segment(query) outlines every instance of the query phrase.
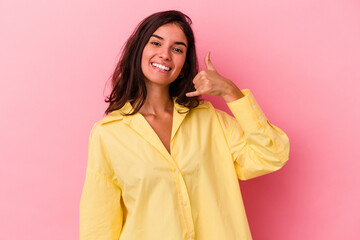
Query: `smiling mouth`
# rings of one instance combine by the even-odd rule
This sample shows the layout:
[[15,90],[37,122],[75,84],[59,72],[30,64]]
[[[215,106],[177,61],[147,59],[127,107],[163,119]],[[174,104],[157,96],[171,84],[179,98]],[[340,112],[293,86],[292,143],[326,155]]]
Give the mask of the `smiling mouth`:
[[170,72],[172,68],[168,67],[165,66],[157,63],[151,63],[151,65],[161,70],[169,72],[169,70]]

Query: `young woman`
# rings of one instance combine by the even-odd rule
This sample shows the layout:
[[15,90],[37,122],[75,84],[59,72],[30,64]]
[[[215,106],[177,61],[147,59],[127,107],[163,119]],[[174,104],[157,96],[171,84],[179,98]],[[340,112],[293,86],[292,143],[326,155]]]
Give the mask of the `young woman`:
[[[80,239],[165,240],[195,239],[204,240],[243,240],[251,238],[238,181],[252,178],[278,170],[287,162],[289,153],[289,139],[283,131],[269,122],[249,90],[241,90],[230,80],[220,75],[211,62],[209,52],[205,58],[206,69],[199,72],[190,18],[179,11],[157,12],[143,20],[126,43],[122,56],[114,72],[112,80],[113,90],[106,100],[109,104],[106,117],[94,124],[89,139],[88,162],[84,186],[80,204]],[[198,98],[203,94],[214,95],[223,98],[235,118],[223,111],[214,108],[211,103]]]

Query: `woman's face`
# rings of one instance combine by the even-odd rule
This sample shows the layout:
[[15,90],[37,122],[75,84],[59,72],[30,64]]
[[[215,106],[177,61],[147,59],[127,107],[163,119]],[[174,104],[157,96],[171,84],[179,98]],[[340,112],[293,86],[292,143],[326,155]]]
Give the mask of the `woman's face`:
[[161,26],[154,32],[145,46],[142,54],[141,65],[142,71],[145,77],[145,82],[149,83],[149,81],[156,84],[164,85],[168,85],[176,79],[181,71],[185,62],[188,42],[184,33],[180,27],[172,22]]

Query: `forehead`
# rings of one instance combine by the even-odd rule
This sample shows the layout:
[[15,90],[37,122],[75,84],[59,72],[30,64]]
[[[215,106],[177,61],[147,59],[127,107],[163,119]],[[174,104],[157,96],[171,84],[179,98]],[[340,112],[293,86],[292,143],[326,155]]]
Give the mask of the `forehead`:
[[180,41],[187,43],[187,39],[185,34],[179,25],[178,25],[174,23],[169,23],[159,27],[153,34],[157,35],[161,37],[165,40],[177,42]]

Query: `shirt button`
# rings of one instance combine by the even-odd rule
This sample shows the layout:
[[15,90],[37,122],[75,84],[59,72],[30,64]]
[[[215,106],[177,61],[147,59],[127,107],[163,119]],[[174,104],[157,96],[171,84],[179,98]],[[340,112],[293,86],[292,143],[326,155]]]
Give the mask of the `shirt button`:
[[186,201],[183,201],[182,205],[183,203],[184,207],[186,205]]
[[190,237],[194,236],[192,235],[194,234],[190,233]]
[[176,173],[179,173],[179,171],[180,170],[176,169]]
[[253,105],[254,110],[256,107],[256,105]]
[[259,116],[259,119],[262,119],[262,116]]

